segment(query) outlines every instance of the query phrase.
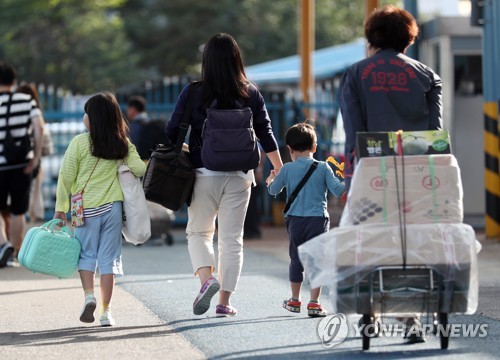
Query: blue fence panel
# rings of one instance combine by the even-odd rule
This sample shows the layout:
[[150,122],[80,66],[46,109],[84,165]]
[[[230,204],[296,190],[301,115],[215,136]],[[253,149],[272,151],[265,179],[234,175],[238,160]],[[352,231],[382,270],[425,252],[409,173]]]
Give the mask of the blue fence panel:
[[[293,89],[273,90],[261,89],[272,123],[274,133],[277,139],[284,162],[289,161],[289,155],[284,139],[286,130],[295,123],[305,120],[305,110],[307,109],[313,119],[318,135],[318,149],[316,157],[322,161],[329,155],[340,155],[343,151],[343,139],[339,134],[343,135],[342,124],[337,121],[338,107],[337,95],[338,79],[333,79],[318,86],[314,104],[305,104],[296,100],[298,96]],[[44,115],[53,139],[55,150],[55,154],[42,158],[42,170],[44,174],[44,179],[42,187],[45,205],[45,215],[47,219],[53,217],[58,173],[65,150],[74,136],[86,130],[82,122],[83,112],[83,105],[88,97],[82,96],[78,97],[64,96],[60,92],[47,87],[43,89],[39,88]],[[170,118],[180,91],[191,80],[187,78],[167,78],[161,81],[147,82],[141,86],[118,92],[116,95],[122,109],[125,110],[128,97],[132,95],[143,95],[148,101],[147,109],[151,119],[162,119],[166,121]],[[276,214],[273,214],[273,202],[284,203],[285,195],[275,198],[268,196],[265,184],[265,178],[271,170],[271,164],[267,159],[264,168],[264,178],[261,183],[259,198],[259,206],[261,210],[263,222],[277,222]],[[176,213],[176,224],[185,224],[187,220],[187,209],[183,208]]]

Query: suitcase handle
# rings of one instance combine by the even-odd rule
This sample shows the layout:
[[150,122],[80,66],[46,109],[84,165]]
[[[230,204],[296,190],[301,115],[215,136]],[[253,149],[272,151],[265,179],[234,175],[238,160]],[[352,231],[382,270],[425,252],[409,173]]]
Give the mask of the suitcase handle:
[[[43,224],[41,227],[46,229],[51,232],[54,232],[54,227],[63,221],[59,219],[53,219]],[[61,231],[58,232],[70,236],[68,237],[73,237],[73,234],[69,228],[65,226],[61,226]]]

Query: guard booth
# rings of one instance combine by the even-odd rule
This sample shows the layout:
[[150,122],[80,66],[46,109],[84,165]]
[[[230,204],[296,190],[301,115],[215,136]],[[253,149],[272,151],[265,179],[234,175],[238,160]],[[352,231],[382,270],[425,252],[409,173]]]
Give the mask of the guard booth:
[[483,93],[482,68],[482,29],[477,27],[471,27],[469,17],[438,17],[422,25],[419,43],[419,60],[434,69],[440,76],[443,82],[443,112],[444,128],[450,131],[452,150],[458,161],[461,171],[464,194],[464,222],[478,228],[484,228],[485,202],[484,175],[485,171],[484,160]]

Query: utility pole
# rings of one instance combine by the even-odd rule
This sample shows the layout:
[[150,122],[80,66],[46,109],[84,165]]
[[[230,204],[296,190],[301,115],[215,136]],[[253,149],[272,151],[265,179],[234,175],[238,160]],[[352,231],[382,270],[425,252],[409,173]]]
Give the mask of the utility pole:
[[[366,3],[365,10],[365,21],[374,9],[376,9],[379,5],[379,1],[377,0],[365,0],[365,5]],[[366,47],[365,52],[365,56],[368,57],[368,47]]]
[[499,139],[499,118],[500,96],[500,70],[497,63],[500,58],[500,3],[497,1],[473,1],[472,5],[478,10],[482,10],[482,19],[473,19],[473,25],[483,25],[483,85],[484,105],[483,109],[484,115],[485,178],[486,198],[485,232],[487,237],[498,237],[500,234],[500,185],[499,160],[500,156]]
[[[299,52],[301,60],[301,76],[300,85],[303,101],[306,106],[310,105],[314,100],[314,81],[313,64],[312,59],[315,46],[315,17],[314,13],[315,9],[315,0],[300,0],[300,25],[301,23],[299,34]],[[306,117],[310,117],[310,107],[304,109],[304,114]]]
[[[418,23],[419,22],[418,7],[418,1],[414,0],[404,0],[404,9],[410,13],[411,13],[417,22]],[[418,38],[416,38],[414,44],[409,47],[406,52],[406,55],[414,59],[418,60],[419,56],[418,47],[419,46],[418,42]]]
[[365,15],[365,19],[369,16],[371,12],[379,6],[379,1],[377,0],[366,0]]

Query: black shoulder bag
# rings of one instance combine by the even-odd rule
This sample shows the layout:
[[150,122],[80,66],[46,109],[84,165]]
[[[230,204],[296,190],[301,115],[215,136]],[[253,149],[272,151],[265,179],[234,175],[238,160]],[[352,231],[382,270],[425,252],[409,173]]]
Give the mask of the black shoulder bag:
[[283,211],[283,214],[285,214],[289,211],[290,207],[303,187],[306,183],[312,174],[316,169],[318,165],[318,161],[313,161],[308,171],[299,183],[295,189],[290,196]]
[[146,199],[153,202],[175,211],[185,204],[189,206],[191,199],[196,173],[189,157],[189,153],[182,148],[187,133],[192,112],[193,102],[193,82],[189,88],[188,96],[183,118],[179,126],[179,131],[176,144],[160,144],[156,145],[150,157],[147,167],[143,182],[143,187]]

